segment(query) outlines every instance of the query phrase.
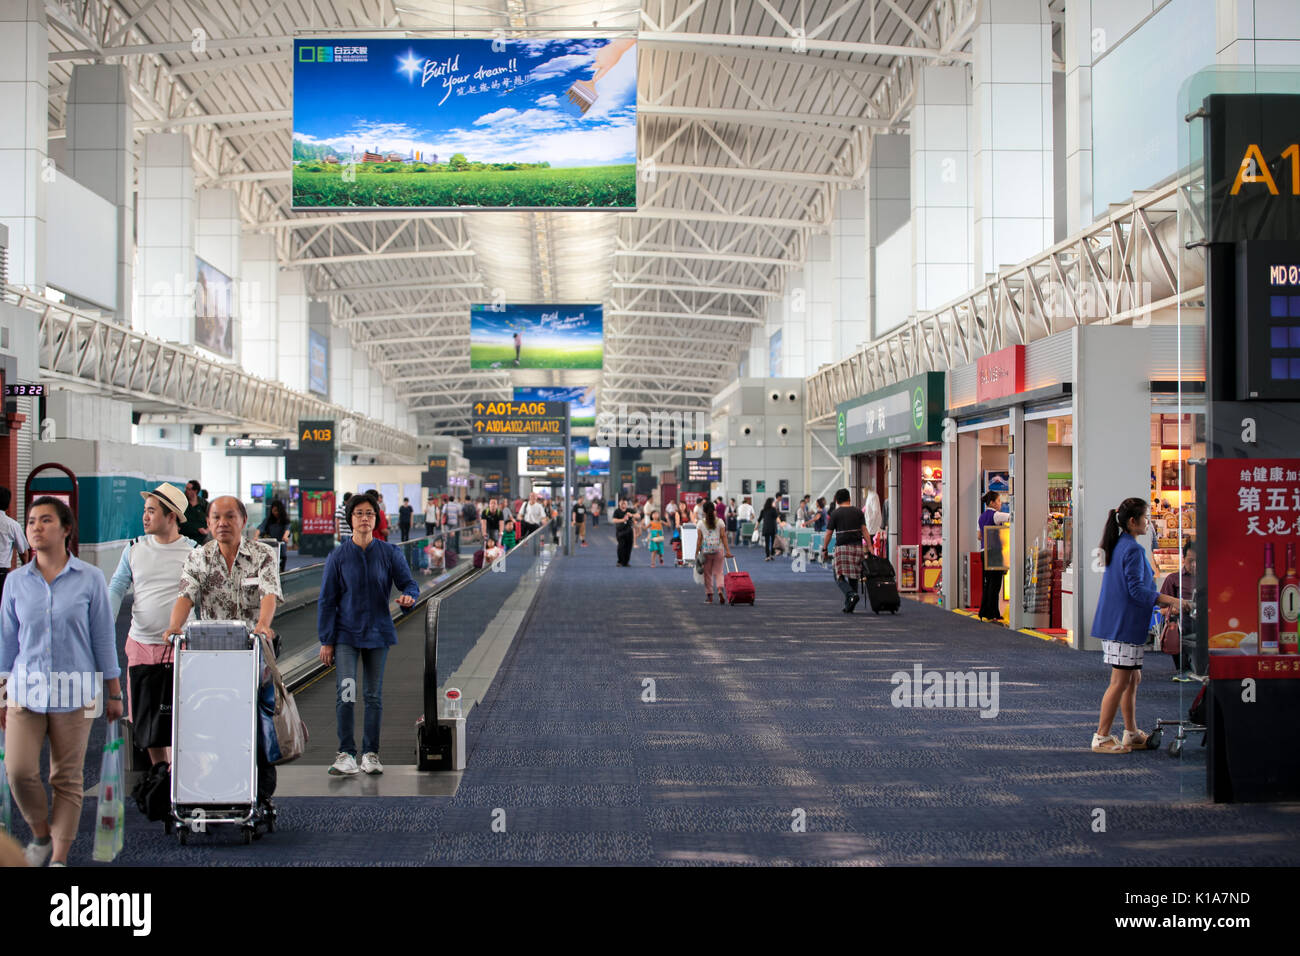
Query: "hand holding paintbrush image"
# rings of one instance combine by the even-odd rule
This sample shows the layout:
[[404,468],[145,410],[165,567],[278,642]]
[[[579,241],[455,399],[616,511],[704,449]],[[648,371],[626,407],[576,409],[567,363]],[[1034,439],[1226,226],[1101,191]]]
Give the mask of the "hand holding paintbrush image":
[[574,83],[566,93],[566,98],[582,114],[586,114],[599,98],[596,85],[619,61],[625,52],[636,44],[635,38],[612,40],[595,54],[595,71],[591,81],[581,80]]

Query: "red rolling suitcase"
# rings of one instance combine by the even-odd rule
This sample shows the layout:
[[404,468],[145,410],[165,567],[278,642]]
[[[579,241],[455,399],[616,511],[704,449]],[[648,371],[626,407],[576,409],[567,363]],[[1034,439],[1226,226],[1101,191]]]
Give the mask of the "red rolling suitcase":
[[731,605],[742,603],[754,604],[756,595],[755,588],[750,575],[746,572],[739,572],[737,564],[733,558],[732,563],[734,571],[724,573],[724,594],[726,602]]

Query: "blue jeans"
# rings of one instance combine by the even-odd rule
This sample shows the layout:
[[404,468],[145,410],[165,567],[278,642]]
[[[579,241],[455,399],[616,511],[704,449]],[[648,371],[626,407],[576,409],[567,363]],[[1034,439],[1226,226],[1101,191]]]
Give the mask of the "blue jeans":
[[[356,757],[354,706],[356,700],[358,662],[364,669],[364,682],[363,753],[378,753],[382,714],[382,691],[384,670],[389,647],[359,649],[347,644],[338,644],[335,648],[337,729],[339,741],[339,751]],[[344,697],[345,681],[350,681],[349,693]]]

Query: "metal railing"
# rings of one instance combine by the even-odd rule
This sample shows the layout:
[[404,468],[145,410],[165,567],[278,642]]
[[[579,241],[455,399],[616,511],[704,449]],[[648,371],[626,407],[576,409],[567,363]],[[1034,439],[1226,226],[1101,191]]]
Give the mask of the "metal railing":
[[205,422],[234,425],[279,435],[295,433],[300,419],[332,419],[339,422],[340,450],[383,452],[411,462],[419,460],[414,436],[322,400],[250,374],[233,365],[207,359],[193,351],[46,298],[18,286],[3,286],[3,300],[39,316],[39,361],[43,378],[97,388],[101,393],[124,401],[154,403],[182,415],[207,415]]
[[1034,341],[1082,324],[1129,324],[1163,320],[1162,311],[1204,302],[1204,251],[1180,246],[1178,226],[1178,199],[1193,187],[1190,180],[1183,179],[1141,194],[1083,230],[1030,259],[988,277],[984,284],[935,310],[918,315],[851,356],[820,369],[807,379],[806,416],[810,426],[833,421],[837,405],[923,372],[954,369],[1004,347]]

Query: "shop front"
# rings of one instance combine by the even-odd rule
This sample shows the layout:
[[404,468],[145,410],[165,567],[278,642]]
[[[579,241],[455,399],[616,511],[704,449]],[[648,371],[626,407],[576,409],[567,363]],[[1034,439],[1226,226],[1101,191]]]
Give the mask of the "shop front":
[[[991,581],[999,587],[997,607],[1004,625],[1029,630],[1080,648],[1092,646],[1088,635],[1101,581],[1092,561],[1109,511],[1126,498],[1151,494],[1152,536],[1147,542],[1159,572],[1177,571],[1182,542],[1194,523],[1194,499],[1187,462],[1203,452],[1204,417],[1170,379],[1178,360],[1177,329],[1169,328],[1080,327],[1029,344],[1000,349],[950,373],[948,399],[954,440],[944,446],[945,499],[953,519],[945,530],[946,572],[960,583],[951,606],[969,609],[990,608],[982,589]],[[1011,518],[994,533],[1002,539],[989,550],[979,528],[988,492],[998,493],[997,508]],[[1185,380],[1197,357],[1182,355]],[[987,567],[1007,569],[1001,577],[983,574]]]
[[873,542],[873,551],[888,554],[896,567],[900,591],[935,596],[942,587],[943,527],[944,523],[942,439],[945,375],[941,372],[928,372],[842,404],[837,409],[837,454],[848,459],[854,505],[864,506],[872,492],[879,496],[885,525]]

